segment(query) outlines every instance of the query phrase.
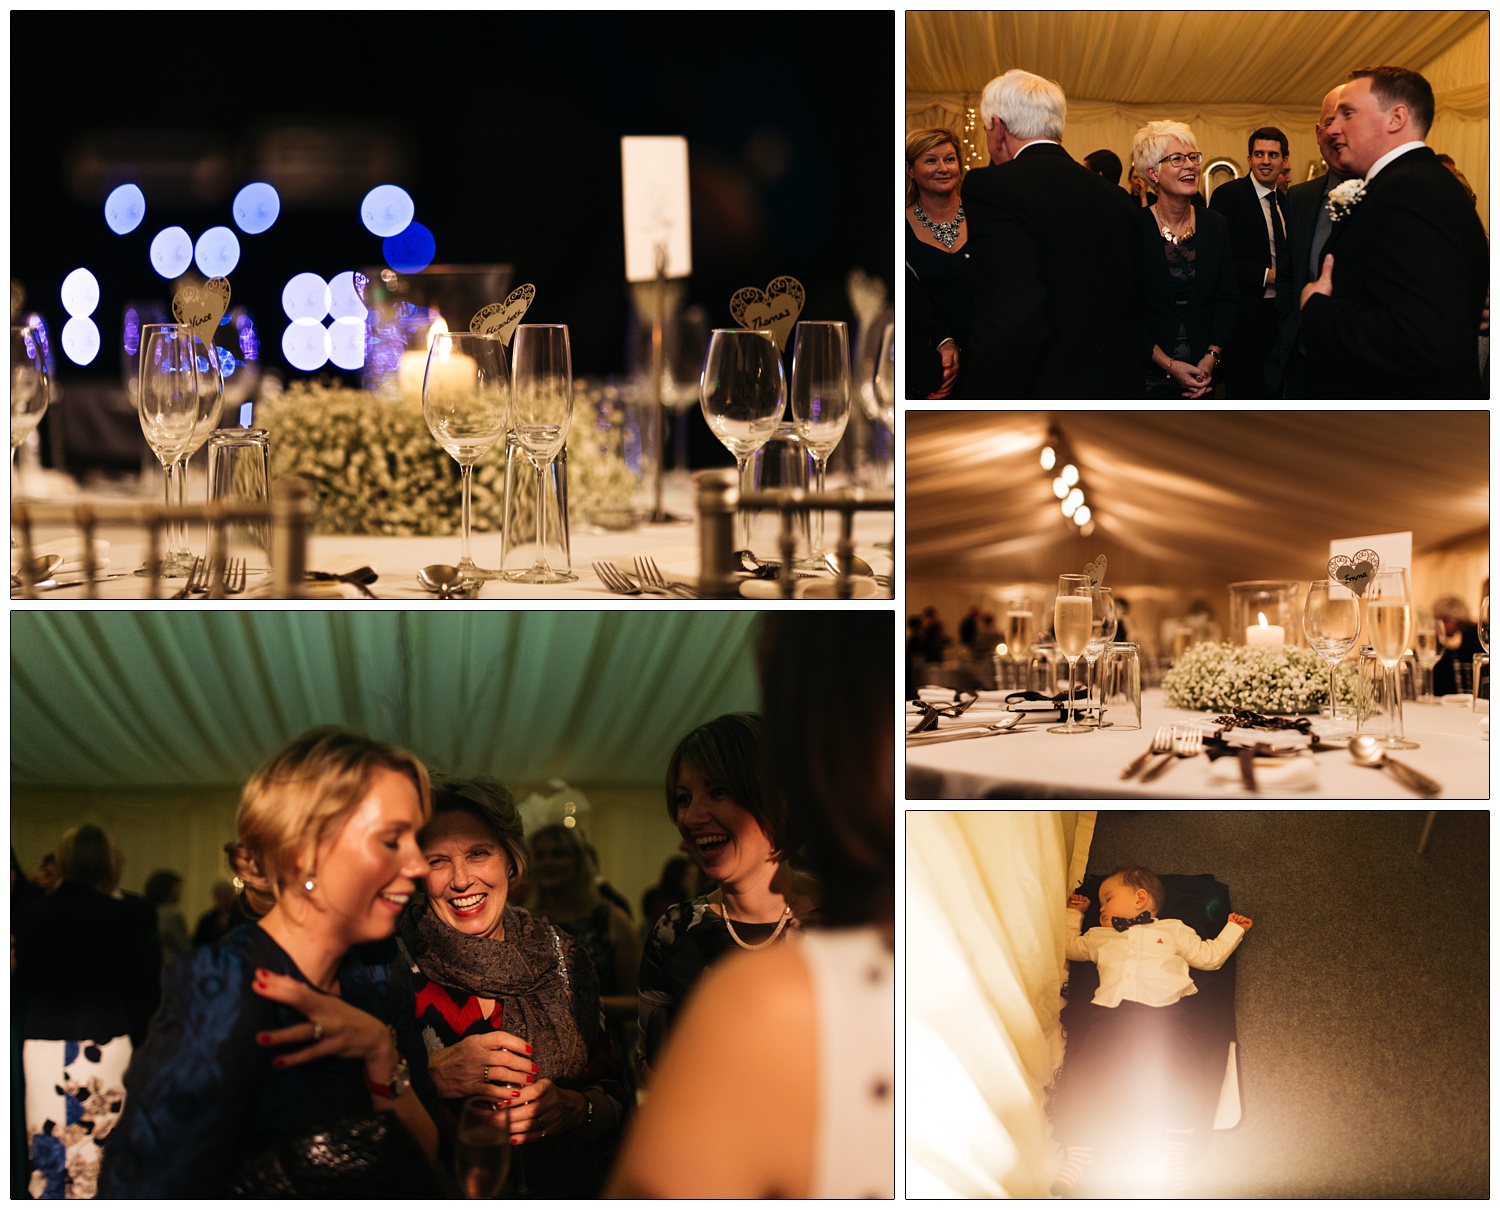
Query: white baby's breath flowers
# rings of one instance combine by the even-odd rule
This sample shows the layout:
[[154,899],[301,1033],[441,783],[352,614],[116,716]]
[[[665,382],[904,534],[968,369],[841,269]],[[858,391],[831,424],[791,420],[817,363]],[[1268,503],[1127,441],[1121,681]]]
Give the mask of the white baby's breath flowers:
[[1362,179],[1351,179],[1341,183],[1328,192],[1326,202],[1328,212],[1331,220],[1337,222],[1348,216],[1365,195],[1367,183]]
[[1308,713],[1319,709],[1327,700],[1327,665],[1311,651],[1295,647],[1272,649],[1221,643],[1200,643],[1188,649],[1161,681],[1170,705],[1178,708],[1217,712],[1245,709],[1270,714]]

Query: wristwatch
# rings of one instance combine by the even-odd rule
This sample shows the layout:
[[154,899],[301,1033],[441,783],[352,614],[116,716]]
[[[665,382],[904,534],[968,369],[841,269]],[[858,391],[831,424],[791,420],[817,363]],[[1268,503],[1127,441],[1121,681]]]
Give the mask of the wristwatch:
[[374,1082],[367,1074],[363,1077],[365,1085],[371,1093],[381,1098],[393,1101],[397,1100],[409,1090],[411,1086],[408,1064],[405,1057],[399,1058],[389,1083]]

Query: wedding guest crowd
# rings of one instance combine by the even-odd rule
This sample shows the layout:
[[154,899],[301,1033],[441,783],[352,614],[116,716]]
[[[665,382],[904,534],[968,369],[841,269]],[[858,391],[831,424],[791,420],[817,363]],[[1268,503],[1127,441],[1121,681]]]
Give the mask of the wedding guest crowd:
[[1424,143],[1435,113],[1431,84],[1416,71],[1385,66],[1358,69],[1325,96],[1314,134],[1327,169],[1318,179],[1290,186],[1289,140],[1281,128],[1261,125],[1247,138],[1247,175],[1219,185],[1204,204],[1201,152],[1188,126],[1172,119],[1149,123],[1136,133],[1128,187],[1119,187],[1118,157],[1104,148],[1077,162],[1063,147],[1067,99],[1056,83],[1017,69],[988,83],[979,106],[991,163],[962,176],[957,139],[949,130],[919,130],[907,135],[908,398],[995,400],[1031,398],[1487,398],[1488,245],[1471,187]]

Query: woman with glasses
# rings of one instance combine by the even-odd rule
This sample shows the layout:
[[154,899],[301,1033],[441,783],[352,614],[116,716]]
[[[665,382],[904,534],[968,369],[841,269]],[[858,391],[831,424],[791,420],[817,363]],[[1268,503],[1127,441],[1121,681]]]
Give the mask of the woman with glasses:
[[1156,202],[1141,211],[1144,301],[1138,335],[1147,398],[1203,398],[1214,389],[1225,345],[1232,333],[1239,305],[1228,222],[1220,215],[1196,203],[1203,157],[1191,128],[1177,121],[1149,122],[1134,135],[1133,157],[1136,170],[1156,191]]

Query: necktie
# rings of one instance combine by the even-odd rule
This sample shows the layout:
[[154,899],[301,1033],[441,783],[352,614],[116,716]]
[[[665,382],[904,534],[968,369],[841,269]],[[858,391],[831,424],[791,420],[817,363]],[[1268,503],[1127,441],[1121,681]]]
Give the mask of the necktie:
[[1278,271],[1283,264],[1283,259],[1285,240],[1285,231],[1280,212],[1278,192],[1273,189],[1267,196],[1270,209],[1271,224],[1273,236],[1275,261]]
[[1116,931],[1123,932],[1136,925],[1150,923],[1153,915],[1148,911],[1128,920],[1116,917],[1110,922]]

